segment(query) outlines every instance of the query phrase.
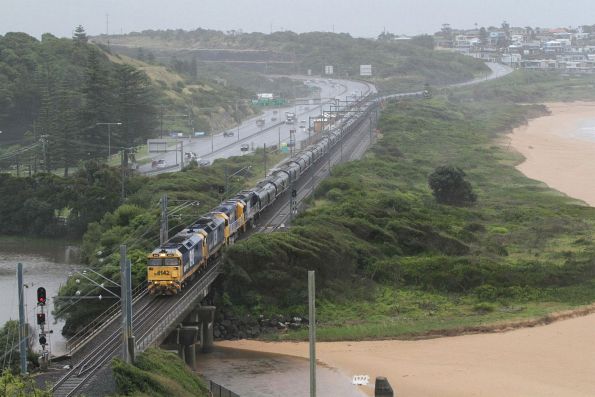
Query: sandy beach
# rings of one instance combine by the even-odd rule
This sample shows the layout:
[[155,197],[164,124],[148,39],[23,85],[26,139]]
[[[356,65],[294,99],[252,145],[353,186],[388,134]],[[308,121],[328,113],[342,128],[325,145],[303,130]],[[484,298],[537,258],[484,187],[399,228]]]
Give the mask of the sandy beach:
[[[468,335],[416,341],[397,341],[331,342],[317,343],[317,357],[320,362],[338,369],[350,377],[357,374],[369,375],[372,380],[377,376],[387,376],[398,396],[462,397],[467,396],[497,397],[508,396],[595,396],[595,314],[541,326],[499,333]],[[553,114],[530,121],[528,125],[515,129],[510,136],[510,145],[527,159],[516,167],[530,178],[542,181],[551,187],[591,205],[595,205],[595,103],[547,104]],[[218,342],[219,346],[307,357],[308,343],[269,343],[243,340],[239,341]],[[373,395],[373,385],[364,389],[369,396]]]
[[[594,207],[595,203],[595,127],[595,103],[575,102],[577,103],[558,103],[546,104],[551,112],[550,116],[541,117],[530,121],[528,125],[517,128],[509,135],[511,146],[527,159],[516,168],[528,177],[545,182],[549,186],[574,198],[582,200]],[[594,134],[592,140],[586,136],[590,133]],[[583,126],[590,121],[593,127]]]
[[[480,396],[491,397],[514,396],[593,396],[595,392],[595,340],[593,330],[595,326],[595,314],[558,322],[545,326],[523,329],[502,333],[468,335],[453,337],[414,341],[323,342],[317,344],[317,357],[320,362],[338,369],[350,377],[357,374],[369,375],[373,379],[377,376],[387,376],[398,396],[443,397]],[[217,342],[221,346],[283,354],[308,358],[308,344],[304,342],[296,343],[271,343],[246,340]],[[372,386],[363,389],[368,395],[373,396]]]

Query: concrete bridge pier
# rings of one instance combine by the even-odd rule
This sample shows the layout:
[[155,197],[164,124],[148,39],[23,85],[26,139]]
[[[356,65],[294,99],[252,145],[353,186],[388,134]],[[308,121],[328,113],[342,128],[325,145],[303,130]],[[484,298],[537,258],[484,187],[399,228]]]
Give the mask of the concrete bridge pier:
[[180,358],[182,358],[191,369],[196,369],[196,350],[195,348],[198,337],[200,331],[198,326],[191,325],[191,326],[183,325],[177,328],[177,338],[178,354]]
[[201,324],[201,349],[203,353],[207,353],[212,352],[213,348],[213,338],[214,340],[213,332],[214,322],[215,306],[200,306],[197,310],[198,318]]

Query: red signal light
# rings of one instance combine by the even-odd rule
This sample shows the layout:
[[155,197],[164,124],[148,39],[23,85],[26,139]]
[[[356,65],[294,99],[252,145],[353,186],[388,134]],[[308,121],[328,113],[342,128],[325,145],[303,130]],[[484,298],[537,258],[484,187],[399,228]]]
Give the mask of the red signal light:
[[38,305],[44,306],[46,303],[46,292],[45,288],[41,287],[40,286],[37,290],[37,301]]

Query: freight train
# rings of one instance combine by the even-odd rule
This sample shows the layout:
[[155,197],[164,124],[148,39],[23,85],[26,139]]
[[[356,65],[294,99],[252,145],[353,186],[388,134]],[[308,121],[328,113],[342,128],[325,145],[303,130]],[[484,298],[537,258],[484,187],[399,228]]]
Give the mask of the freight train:
[[369,112],[375,103],[363,101],[356,109],[351,109],[350,116],[344,118],[341,127],[330,131],[317,143],[309,146],[280,165],[254,187],[240,192],[231,198],[226,200],[175,235],[164,244],[152,251],[148,256],[148,289],[150,294],[175,295],[181,292],[183,288],[220,256],[224,246],[232,244],[248,227],[252,226],[262,211],[274,202],[315,163],[328,153],[341,138],[359,125],[366,117],[359,117],[365,112]]

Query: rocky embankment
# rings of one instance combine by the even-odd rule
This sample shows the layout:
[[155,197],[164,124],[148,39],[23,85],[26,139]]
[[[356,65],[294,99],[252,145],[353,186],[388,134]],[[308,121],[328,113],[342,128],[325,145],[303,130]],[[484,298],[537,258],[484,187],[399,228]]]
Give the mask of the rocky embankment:
[[271,316],[259,315],[236,315],[223,311],[216,313],[213,332],[215,340],[228,340],[252,338],[256,338],[263,334],[281,332],[281,333],[302,328],[307,328],[308,324],[308,319],[297,315],[275,315]]

